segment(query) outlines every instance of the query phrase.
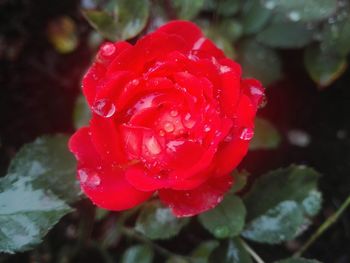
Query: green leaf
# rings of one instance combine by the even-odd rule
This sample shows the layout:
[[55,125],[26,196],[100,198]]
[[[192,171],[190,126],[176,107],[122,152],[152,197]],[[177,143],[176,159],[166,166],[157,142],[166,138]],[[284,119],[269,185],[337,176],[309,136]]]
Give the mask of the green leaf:
[[204,0],[194,0],[190,1],[186,0],[175,0],[171,1],[172,4],[175,8],[176,9],[178,18],[189,20],[193,19],[200,11],[204,4]]
[[243,189],[246,185],[248,180],[249,172],[245,171],[246,170],[240,171],[235,170],[232,172],[232,176],[234,177],[233,183],[234,181],[234,183],[230,190],[230,193],[236,193]]
[[219,247],[214,250],[209,259],[209,263],[219,263],[217,262],[224,263],[253,263],[253,262],[250,256],[242,244],[241,240],[237,238],[233,239],[231,239],[223,242]]
[[[104,9],[106,10],[84,10],[83,13],[85,17],[94,28],[98,31],[106,38],[113,41],[118,40],[123,40],[132,38],[136,36],[143,30],[147,23],[149,15],[149,0],[128,1],[130,0],[119,0],[117,1],[111,1],[109,6]],[[113,11],[111,13],[107,11]]]
[[294,238],[298,232],[299,228],[303,224],[304,220],[303,214],[297,203],[293,201],[285,201],[270,209],[266,212],[262,216],[258,217],[250,222],[242,233],[242,236],[248,239],[258,242],[273,244],[277,244],[286,240],[290,240]]
[[300,165],[292,165],[289,167],[275,170],[261,176],[257,179],[248,195],[244,198],[244,202],[247,208],[247,217],[248,221],[258,217],[270,209],[275,207],[280,203],[284,201],[294,201],[300,204],[315,191],[317,191],[317,183],[320,175],[312,168]]
[[257,40],[261,43],[274,48],[300,48],[305,46],[313,40],[313,30],[308,29],[306,25],[299,23],[294,23],[291,22],[287,23],[277,23],[271,24],[263,30],[257,34]]
[[148,20],[149,14],[149,1],[147,0],[129,1],[131,0],[117,0],[115,8],[115,16],[117,19],[120,32],[120,38],[124,40],[132,38],[138,35],[143,29],[146,25]]
[[273,149],[277,148],[281,140],[281,136],[277,130],[271,123],[264,119],[260,118],[256,118],[255,123],[255,134],[250,144],[249,149],[252,150],[269,149]]
[[35,174],[29,173],[25,175],[12,173],[0,179],[0,252],[13,253],[17,251],[24,251],[33,248],[36,244],[40,243],[42,239],[46,234],[59,220],[64,215],[71,211],[70,207],[66,205],[63,201],[59,199],[45,187],[39,189],[36,185],[36,178]]
[[151,248],[145,245],[136,245],[127,249],[124,253],[122,257],[121,263],[151,263],[153,260],[153,252]]
[[216,1],[216,9],[215,11],[219,14],[225,16],[231,16],[235,14],[239,11],[240,7],[240,0],[218,0],[220,1]]
[[338,55],[333,53],[329,53],[319,48],[320,47],[310,46],[305,50],[304,57],[304,63],[307,70],[312,80],[316,82],[319,86],[321,88],[327,87],[340,77],[347,67],[346,57],[342,57]]
[[341,56],[347,56],[350,52],[350,18],[346,12],[344,16],[340,14],[333,18],[331,18],[335,21],[325,23],[322,33],[322,41],[321,45],[322,49],[335,52]]
[[147,204],[143,206],[142,210],[137,219],[135,229],[151,239],[167,239],[177,235],[180,231],[182,227],[186,225],[190,220],[187,218],[177,218],[172,214],[171,209],[163,207],[158,201],[154,201]]
[[239,235],[244,226],[246,211],[243,203],[239,197],[232,195],[226,195],[225,199],[217,206],[213,209],[199,215],[199,220],[202,225],[217,238],[224,238],[233,237]]
[[213,30],[214,30],[217,32],[215,33],[225,37],[228,41],[233,42],[235,42],[242,34],[242,27],[240,23],[236,20],[231,18],[232,19],[224,19],[219,22],[220,23],[215,26],[213,26]]
[[273,244],[294,238],[303,231],[309,222],[308,217],[313,216],[319,211],[321,203],[321,195],[317,190],[317,183],[319,175],[316,171],[309,167],[292,165],[290,167],[273,171],[260,177],[256,182],[244,200],[247,208],[247,219],[248,223],[242,234],[245,237],[254,241]]
[[89,120],[91,119],[91,112],[86,101],[85,97],[82,94],[77,97],[74,109],[73,118],[74,122],[74,126],[77,130],[78,129],[89,124]]
[[277,263],[320,263],[320,261],[315,260],[311,259],[299,258],[288,258],[286,259],[281,260],[274,262]]
[[103,37],[112,41],[116,41],[118,38],[118,30],[119,32],[118,26],[112,15],[104,11],[92,10],[83,10],[82,12],[84,16],[92,27],[100,33]]
[[263,3],[267,9],[274,9],[274,11],[278,13],[282,13],[291,20],[294,21],[311,22],[309,21],[321,20],[330,16],[336,11],[337,7],[337,0],[292,0],[294,1],[288,0],[263,0]]
[[266,25],[268,21],[271,16],[271,11],[266,8],[262,5],[260,0],[253,0],[251,1],[245,1],[244,4],[242,12],[241,20],[244,34],[254,34],[258,32]]
[[60,198],[68,202],[72,202],[78,199],[80,190],[76,178],[76,163],[74,157],[68,150],[68,137],[63,135],[58,135],[54,136],[45,136],[37,139],[32,143],[28,144],[21,148],[11,162],[9,168],[9,173],[14,174],[13,177],[18,176],[18,178],[25,177],[31,178],[31,184],[34,189],[47,189],[51,191]]
[[191,254],[191,257],[195,263],[207,263],[209,259],[210,254],[214,251],[213,250],[219,246],[219,242],[216,240],[212,240],[201,243]]
[[268,47],[266,47],[254,41],[248,40],[244,40],[239,46],[238,55],[239,55],[238,59],[241,64],[243,69],[243,73],[245,77],[252,77],[258,79],[263,82],[264,85],[268,85],[272,83],[281,78],[282,73],[281,70],[281,61],[279,56],[276,51]]

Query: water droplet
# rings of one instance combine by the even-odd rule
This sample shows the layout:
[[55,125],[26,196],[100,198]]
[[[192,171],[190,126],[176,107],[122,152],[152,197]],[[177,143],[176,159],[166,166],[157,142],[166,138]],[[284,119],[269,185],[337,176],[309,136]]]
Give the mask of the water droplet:
[[113,116],[116,110],[116,108],[114,104],[107,99],[100,99],[96,101],[92,107],[93,111],[97,114],[102,117],[108,118]]
[[204,128],[204,132],[208,132],[212,129],[207,125],[205,125]]
[[170,114],[172,117],[176,117],[178,115],[178,111],[176,110],[172,110],[171,109]]
[[296,12],[297,11],[293,11],[288,14],[289,19],[295,22],[300,20],[301,16],[300,18],[300,13]]
[[88,175],[85,169],[80,169],[79,171],[78,169],[78,174],[79,180],[81,183],[85,183],[88,179]]
[[112,43],[105,43],[101,48],[101,55],[105,57],[111,56],[115,53],[116,49],[115,45]]
[[290,130],[287,135],[289,142],[293,145],[301,147],[305,147],[309,145],[311,140],[310,135],[304,131],[300,130]]
[[153,135],[152,137],[151,137],[145,141],[145,145],[150,153],[156,155],[160,153],[161,152],[161,148],[157,140]]
[[251,128],[243,128],[241,133],[240,135],[240,139],[245,140],[251,140],[253,138],[254,134],[254,130]]
[[185,195],[186,197],[190,197],[192,195],[188,192],[186,192]]
[[169,133],[173,132],[175,128],[173,124],[169,122],[168,122],[164,124],[164,130]]
[[165,131],[164,130],[160,130],[159,133],[159,135],[163,137],[165,135]]
[[183,124],[186,128],[190,129],[194,127],[195,123],[195,119],[194,121],[191,117],[191,114],[189,113],[187,113],[184,118],[183,120]]
[[95,174],[96,175],[91,176],[91,177],[88,182],[89,186],[91,186],[95,187],[100,185],[101,181],[101,180],[99,176]]
[[176,152],[176,148],[184,144],[184,141],[169,141],[166,145],[168,149],[174,152]]
[[270,9],[274,9],[276,5],[274,1],[267,1],[265,4],[265,6],[266,8],[272,10]]
[[100,177],[94,172],[92,172],[86,169],[79,169],[78,171],[79,181],[83,184],[90,187],[95,187],[99,185],[100,185],[101,181]]

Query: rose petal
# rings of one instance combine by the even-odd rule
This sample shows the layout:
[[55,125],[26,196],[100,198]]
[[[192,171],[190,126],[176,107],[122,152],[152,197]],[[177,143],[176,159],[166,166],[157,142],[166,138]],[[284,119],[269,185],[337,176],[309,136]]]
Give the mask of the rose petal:
[[242,140],[240,137],[241,129],[248,128],[254,129],[254,119],[256,110],[251,101],[247,96],[243,94],[240,99],[237,109],[236,114],[237,118],[235,120],[234,127],[231,131],[229,142],[224,142],[220,145],[216,155],[215,160],[217,167],[216,173],[219,175],[226,174],[232,171],[239,163],[247,153],[249,144],[249,140]]
[[184,191],[180,191],[172,190],[168,189],[159,191],[159,195],[162,202],[163,202],[170,207],[175,215],[179,217],[186,217],[193,216],[213,208],[221,202],[223,198],[224,193],[228,191],[232,184],[232,177],[228,175],[219,177],[213,178],[209,180],[205,183],[198,187],[192,190]]
[[122,210],[131,208],[147,200],[153,193],[140,191],[131,186],[125,179],[123,170],[117,166],[114,167],[102,161],[92,143],[89,133],[89,128],[84,127],[78,130],[71,138],[69,142],[69,147],[76,157],[78,161],[78,178],[80,178],[81,187],[85,193],[96,205],[109,210]]
[[214,45],[212,41],[204,37],[199,27],[193,23],[188,21],[172,21],[163,26],[158,29],[158,31],[165,32],[169,34],[176,35],[183,38],[192,48],[192,50],[199,50],[203,53],[205,53],[211,56],[224,57],[224,53]]

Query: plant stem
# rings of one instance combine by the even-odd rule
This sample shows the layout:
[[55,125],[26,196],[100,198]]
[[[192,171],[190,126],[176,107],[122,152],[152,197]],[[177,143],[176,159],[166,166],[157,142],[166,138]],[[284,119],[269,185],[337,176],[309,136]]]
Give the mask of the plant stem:
[[122,227],[120,231],[128,237],[143,243],[150,246],[160,254],[165,257],[178,257],[183,258],[189,261],[190,262],[192,261],[190,257],[188,257],[176,254],[162,247],[155,243],[151,240],[141,234],[137,233],[134,229],[126,227]]
[[252,257],[257,263],[265,263],[255,251],[242,239],[241,240],[243,246],[246,250]]
[[316,231],[307,241],[301,248],[301,249],[294,254],[293,257],[298,257],[304,253],[315,241],[318,237],[322,235],[328,228],[334,224],[350,204],[350,194],[347,198],[335,213],[328,218]]

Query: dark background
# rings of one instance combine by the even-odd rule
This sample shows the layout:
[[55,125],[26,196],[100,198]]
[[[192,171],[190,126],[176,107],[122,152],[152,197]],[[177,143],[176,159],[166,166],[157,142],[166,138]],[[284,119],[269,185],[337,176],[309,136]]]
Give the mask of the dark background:
[[[92,30],[79,11],[80,5],[79,1],[71,0],[52,1],[42,0],[33,1],[25,0],[0,0],[0,171],[3,176],[10,160],[22,145],[32,141],[38,136],[50,133],[73,133],[72,115],[75,98],[80,93],[80,80],[89,64],[94,52],[88,46],[88,34]],[[255,176],[270,170],[293,163],[310,165],[323,174],[319,186],[324,194],[323,209],[311,228],[295,242],[302,242],[331,214],[336,210],[349,193],[350,185],[350,69],[331,86],[321,92],[308,77],[303,69],[301,51],[284,51],[282,55],[285,78],[271,86],[267,92],[268,104],[259,114],[269,119],[276,126],[283,136],[281,146],[276,150],[250,152],[241,166],[247,169]],[[346,211],[339,221],[306,252],[305,257],[315,258],[324,262],[334,262],[341,263],[350,262],[350,211]],[[50,21],[62,15],[66,15],[73,19],[77,26],[79,44],[73,53],[59,54],[47,40],[47,26]],[[310,144],[305,147],[296,146],[289,143],[286,134],[292,129],[304,130],[310,137]],[[287,250],[281,246],[270,247],[253,245],[261,256],[268,260],[272,255],[285,254]],[[7,262],[29,262],[28,252],[9,258]],[[170,248],[179,246],[182,241],[177,239],[163,243]],[[51,235],[59,235],[59,231],[53,231]]]

